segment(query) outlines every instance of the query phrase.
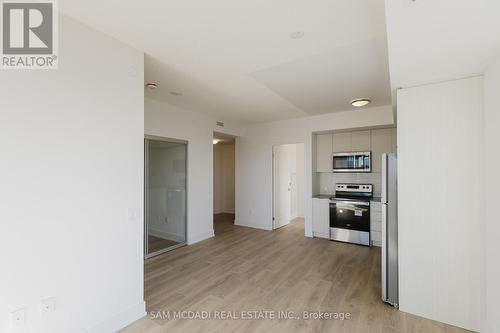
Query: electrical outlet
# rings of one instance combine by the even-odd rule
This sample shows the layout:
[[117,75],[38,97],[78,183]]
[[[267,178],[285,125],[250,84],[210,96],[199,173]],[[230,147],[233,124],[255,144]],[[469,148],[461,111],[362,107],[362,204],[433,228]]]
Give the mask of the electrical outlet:
[[403,6],[406,8],[415,6],[419,6],[428,1],[426,0],[403,0]]
[[25,324],[25,308],[22,308],[11,312],[10,317],[11,324],[11,328],[22,326]]
[[49,314],[50,313],[55,312],[56,306],[56,301],[55,297],[50,297],[52,298],[43,299],[41,302],[41,312],[42,316],[45,316]]
[[169,217],[165,217],[164,221],[167,225],[169,222]]

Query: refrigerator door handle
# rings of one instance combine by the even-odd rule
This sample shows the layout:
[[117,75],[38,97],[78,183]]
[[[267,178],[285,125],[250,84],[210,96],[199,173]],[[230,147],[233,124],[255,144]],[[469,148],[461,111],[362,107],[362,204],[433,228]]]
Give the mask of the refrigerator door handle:
[[382,295],[382,299],[385,303],[388,299],[387,288],[387,247],[388,243],[387,234],[387,204],[383,203],[382,206],[382,223],[381,230],[382,244],[381,251],[382,249],[381,258],[381,269]]
[[382,181],[381,202],[383,203],[387,203],[388,194],[387,193],[387,187],[388,177],[387,173],[388,155],[384,153],[381,158],[381,167]]

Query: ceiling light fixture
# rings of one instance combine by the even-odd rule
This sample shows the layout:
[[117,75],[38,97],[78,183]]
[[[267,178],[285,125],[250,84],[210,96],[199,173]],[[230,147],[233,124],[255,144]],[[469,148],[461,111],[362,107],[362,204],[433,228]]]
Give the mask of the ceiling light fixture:
[[213,143],[214,145],[220,142],[220,140],[218,139],[213,139]]
[[350,103],[352,106],[357,107],[362,107],[367,105],[372,102],[371,101],[369,98],[356,98],[358,99],[351,100]]
[[154,82],[147,82],[146,85],[146,87],[152,90],[156,89],[158,88],[158,84]]
[[290,34],[290,38],[295,39],[299,39],[303,37],[304,35],[304,31],[295,31]]
[[170,94],[174,96],[181,96],[184,95],[180,92],[174,91],[170,91]]

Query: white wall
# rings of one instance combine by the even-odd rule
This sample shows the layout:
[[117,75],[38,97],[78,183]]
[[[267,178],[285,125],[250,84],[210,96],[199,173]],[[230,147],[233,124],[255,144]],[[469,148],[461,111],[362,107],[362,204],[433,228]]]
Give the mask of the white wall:
[[241,129],[238,125],[225,121],[225,128],[216,127],[216,120],[206,115],[181,109],[177,107],[150,99],[145,99],[145,134],[157,136],[184,140],[188,142],[188,153],[187,168],[188,172],[187,203],[187,243],[191,244],[214,236],[213,225],[213,130],[232,135],[241,135]]
[[296,217],[304,217],[305,213],[304,205],[305,203],[305,190],[306,180],[305,169],[306,165],[305,154],[305,145],[300,143],[297,147],[297,213]]
[[213,146],[214,148],[214,213],[234,213],[235,209],[235,144],[224,144],[220,143]]
[[305,143],[305,170],[306,178],[304,184],[305,192],[304,204],[305,226],[305,234],[312,238],[312,133],[318,131],[325,131],[341,129],[393,125],[393,114],[391,105],[386,107],[369,108],[353,111],[341,112],[309,117],[252,125],[244,128],[243,137],[238,137],[236,147],[236,224],[268,230],[272,230],[272,146],[280,144]]
[[500,267],[499,263],[500,245],[500,227],[498,211],[498,207],[500,207],[500,195],[498,191],[500,187],[500,174],[498,170],[500,163],[499,151],[500,137],[500,108],[498,105],[498,97],[500,93],[500,57],[494,64],[487,68],[484,79],[484,113],[485,167],[484,171],[486,208],[485,215],[485,303],[486,307],[482,332],[489,333],[497,332],[500,325]]
[[279,228],[287,224],[296,218],[304,218],[304,184],[305,178],[304,171],[305,167],[304,150],[304,144],[286,144],[282,145],[277,145],[273,147],[274,158],[273,163],[274,173],[273,178],[274,186],[274,210],[273,214],[274,218],[274,228]]
[[296,175],[296,189],[295,191],[297,195],[297,201],[296,205],[292,206],[293,211],[292,214],[292,218],[299,217],[304,217],[305,185],[305,144],[296,144],[296,159],[295,163],[296,167],[295,171]]
[[481,267],[482,226],[484,215],[482,164],[483,158],[482,77],[452,81],[406,89],[398,90],[398,137],[399,199],[398,208],[399,238],[400,310],[454,325],[477,331],[480,325],[481,301]]
[[[143,175],[143,54],[115,40],[65,17],[60,17],[60,57],[58,70],[44,71],[19,70],[2,71],[0,75],[0,153],[0,260],[2,267],[0,278],[0,332],[111,332],[145,315],[143,296],[143,223],[142,219]],[[9,329],[9,312],[24,307],[26,311],[26,325],[15,330]],[[46,317],[40,316],[40,299],[56,297],[56,312]]]
[[304,217],[304,184],[305,178],[304,171],[305,167],[304,150],[304,144],[291,144],[283,145],[282,148],[286,151],[282,156],[289,159],[287,165],[289,166],[288,170],[290,175],[285,177],[291,184],[291,205],[290,216],[291,220],[300,217]]

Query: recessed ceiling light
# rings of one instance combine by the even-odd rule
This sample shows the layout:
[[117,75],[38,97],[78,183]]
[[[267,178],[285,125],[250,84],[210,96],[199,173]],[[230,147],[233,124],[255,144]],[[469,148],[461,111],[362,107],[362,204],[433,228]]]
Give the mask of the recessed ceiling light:
[[372,102],[371,101],[369,98],[356,98],[358,99],[351,100],[350,103],[352,106],[357,107],[362,107],[367,105]]
[[154,82],[147,82],[146,85],[146,87],[152,90],[156,89],[158,88],[158,84]]
[[295,31],[290,34],[290,38],[295,39],[299,39],[303,37],[304,35],[304,31]]
[[184,95],[180,92],[174,91],[170,91],[170,94],[174,96],[181,96]]
[[213,143],[214,145],[218,143],[219,142],[221,141],[218,139],[213,139]]

